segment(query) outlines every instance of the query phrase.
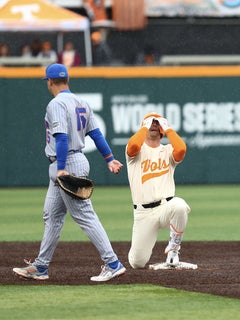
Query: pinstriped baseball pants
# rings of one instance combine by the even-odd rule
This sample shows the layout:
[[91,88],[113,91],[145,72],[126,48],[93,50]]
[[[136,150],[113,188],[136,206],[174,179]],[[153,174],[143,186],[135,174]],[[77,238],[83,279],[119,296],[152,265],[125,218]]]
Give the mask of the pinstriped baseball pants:
[[[49,170],[50,181],[44,205],[44,214],[43,218],[44,222],[44,232],[40,247],[39,255],[35,260],[34,264],[44,267],[48,267],[51,261],[59,240],[61,231],[64,224],[65,217],[68,211],[73,219],[79,226],[87,236],[96,248],[100,255],[103,262],[106,263],[110,263],[118,259],[117,255],[114,252],[109,239],[96,213],[93,208],[92,203],[90,199],[81,201],[73,198],[69,196],[55,184],[57,169],[57,162],[55,162],[50,165]],[[88,176],[89,172],[89,164],[87,158],[82,153],[70,154],[67,160],[66,169],[68,172],[78,176]]]

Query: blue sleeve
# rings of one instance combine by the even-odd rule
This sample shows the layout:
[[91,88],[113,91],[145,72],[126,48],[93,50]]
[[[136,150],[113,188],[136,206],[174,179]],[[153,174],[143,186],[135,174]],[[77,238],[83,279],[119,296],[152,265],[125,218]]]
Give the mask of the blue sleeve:
[[54,135],[56,142],[56,149],[57,165],[57,169],[60,170],[64,170],[65,168],[68,151],[68,135],[64,133],[58,133]]
[[98,128],[88,132],[88,134],[94,142],[97,148],[104,158],[106,162],[109,162],[115,159],[110,148],[106,140],[99,129]]

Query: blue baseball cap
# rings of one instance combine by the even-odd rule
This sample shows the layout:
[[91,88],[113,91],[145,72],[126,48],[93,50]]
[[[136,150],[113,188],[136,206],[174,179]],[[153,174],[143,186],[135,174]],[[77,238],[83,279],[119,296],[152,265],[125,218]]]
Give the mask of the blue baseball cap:
[[42,79],[44,80],[49,79],[64,78],[68,78],[68,72],[66,67],[62,64],[55,63],[50,65],[46,68],[46,76]]

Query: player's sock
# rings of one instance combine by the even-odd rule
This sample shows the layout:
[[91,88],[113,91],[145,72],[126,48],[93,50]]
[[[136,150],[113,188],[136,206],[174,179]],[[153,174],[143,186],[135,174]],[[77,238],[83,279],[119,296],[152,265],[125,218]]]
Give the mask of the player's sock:
[[117,260],[113,262],[108,264],[109,267],[113,269],[116,269],[118,265],[119,261],[120,260]]

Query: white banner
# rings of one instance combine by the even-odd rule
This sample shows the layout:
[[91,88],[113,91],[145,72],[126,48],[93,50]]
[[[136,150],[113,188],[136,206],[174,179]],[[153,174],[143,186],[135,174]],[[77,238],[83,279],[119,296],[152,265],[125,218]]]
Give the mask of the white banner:
[[188,16],[211,17],[229,17],[240,16],[240,0],[145,0],[146,4],[146,15],[150,17],[167,16],[165,17],[182,16],[180,17]]

